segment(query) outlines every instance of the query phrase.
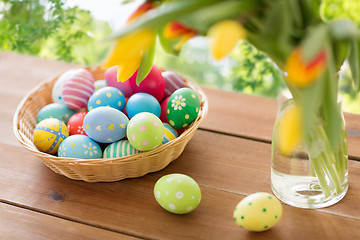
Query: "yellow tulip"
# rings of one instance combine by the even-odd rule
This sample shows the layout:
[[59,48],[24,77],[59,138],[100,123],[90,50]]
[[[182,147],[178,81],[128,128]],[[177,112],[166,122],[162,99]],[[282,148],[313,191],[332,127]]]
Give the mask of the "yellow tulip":
[[303,143],[303,134],[302,117],[301,110],[299,106],[293,105],[286,109],[280,117],[278,124],[278,139],[277,137],[280,152],[285,155],[289,155],[294,152],[297,147]]
[[140,30],[130,33],[122,37],[118,38],[111,52],[103,64],[104,67],[111,67],[117,65],[121,65],[118,63],[124,63],[131,59],[137,59],[138,56],[151,47],[154,42],[155,37],[155,33],[151,30],[147,29],[140,29]]
[[135,72],[139,67],[142,59],[142,55],[141,53],[137,55],[135,55],[131,58],[127,59],[123,62],[118,65],[117,77],[117,81],[120,82],[120,81],[123,82],[127,81]]
[[209,30],[207,35],[211,38],[211,43],[210,50],[213,57],[218,60],[224,57],[229,54],[236,45],[239,39],[246,39],[246,30],[237,21],[231,20],[224,20],[213,25]]

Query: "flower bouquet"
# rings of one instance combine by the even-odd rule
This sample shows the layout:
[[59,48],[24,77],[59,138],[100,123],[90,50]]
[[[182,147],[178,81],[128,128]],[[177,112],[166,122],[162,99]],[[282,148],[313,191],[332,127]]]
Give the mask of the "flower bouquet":
[[[345,126],[338,98],[338,73],[345,60],[349,63],[355,88],[359,91],[359,57],[359,30],[351,20],[344,18],[327,22],[321,14],[322,1],[317,0],[173,0],[171,1],[146,1],[135,12],[125,28],[115,32],[108,39],[116,39],[114,48],[104,66],[118,65],[118,79],[125,82],[138,68],[137,83],[140,83],[150,70],[153,62],[157,38],[164,50],[168,53],[176,55],[187,40],[197,35],[205,35],[209,37],[211,54],[216,60],[225,57],[236,45],[239,39],[244,39],[269,56],[284,73],[284,81],[292,96],[279,110],[278,118],[274,128],[273,145],[272,188],[277,197],[285,202],[299,207],[314,208],[328,206],[340,200],[345,194],[348,186],[347,173],[347,144]],[[296,169],[297,164],[305,164],[306,170],[300,173]]]

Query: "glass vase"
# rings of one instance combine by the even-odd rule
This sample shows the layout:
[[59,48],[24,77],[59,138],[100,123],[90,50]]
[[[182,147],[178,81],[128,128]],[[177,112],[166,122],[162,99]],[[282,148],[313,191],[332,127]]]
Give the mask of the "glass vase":
[[341,125],[341,133],[337,148],[333,148],[325,133],[324,127],[321,121],[321,116],[319,116],[319,122],[312,129],[308,143],[302,142],[290,153],[285,153],[280,149],[279,142],[279,130],[280,126],[279,122],[285,111],[294,105],[293,100],[282,97],[279,104],[277,119],[274,126],[272,141],[272,156],[271,179],[271,185],[273,193],[283,202],[289,205],[301,208],[309,208],[309,209],[326,207],[334,204],[341,200],[345,195],[348,188],[348,167],[347,144],[347,136],[345,127],[345,123],[340,102],[339,106],[342,118]]

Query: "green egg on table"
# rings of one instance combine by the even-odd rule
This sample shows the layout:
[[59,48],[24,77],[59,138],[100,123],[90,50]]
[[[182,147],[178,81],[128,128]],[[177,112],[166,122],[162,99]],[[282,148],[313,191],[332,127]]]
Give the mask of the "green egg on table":
[[170,212],[177,214],[184,214],[189,213],[196,209],[199,204],[201,200],[201,191],[199,186],[194,179],[186,175],[182,174],[170,174],[162,177],[156,182],[154,189],[154,193],[156,201],[160,204],[160,206]]
[[233,214],[234,219],[237,225],[238,225],[242,228],[252,231],[258,232],[265,231],[273,227],[278,222],[282,215],[282,206],[280,202],[276,197],[271,194],[263,192],[259,192],[250,195],[241,200],[236,207]]
[[127,137],[131,145],[135,148],[140,151],[148,151],[153,149],[157,147],[162,144],[164,129],[163,123],[161,121],[157,116],[151,113],[147,112],[141,112],[132,117],[129,122],[127,128]]
[[168,102],[166,112],[168,120],[171,126],[177,129],[182,129],[187,127],[195,120],[198,115],[200,108],[200,100],[197,93],[192,89],[184,87],[186,88],[181,88],[175,91],[171,96]]

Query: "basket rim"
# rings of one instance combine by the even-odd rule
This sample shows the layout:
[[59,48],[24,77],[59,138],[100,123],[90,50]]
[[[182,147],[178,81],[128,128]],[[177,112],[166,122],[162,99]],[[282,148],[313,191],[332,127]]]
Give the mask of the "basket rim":
[[[149,151],[142,152],[132,155],[115,158],[106,158],[84,159],[60,157],[39,151],[33,143],[33,140],[28,138],[22,133],[20,123],[20,114],[24,109],[24,105],[31,97],[34,94],[41,88],[49,84],[53,84],[64,71],[56,76],[47,78],[39,83],[24,96],[20,102],[14,114],[13,121],[13,131],[18,141],[22,144],[24,148],[32,152],[40,158],[46,158],[47,161],[54,163],[77,164],[93,165],[102,164],[122,164],[135,161],[139,159],[157,155],[171,147],[178,144],[180,145],[182,141],[194,132],[204,120],[208,112],[208,100],[204,91],[196,84],[183,77],[187,86],[191,88],[197,92],[200,98],[201,103],[198,115],[194,121],[186,129],[180,136],[173,140],[161,145],[156,148]],[[73,69],[84,68],[92,72],[94,68],[104,68],[100,66],[91,66],[89,67],[84,67],[70,68]],[[24,139],[30,140],[31,144],[27,143]],[[104,80],[102,79],[95,79],[95,81],[100,80]]]

